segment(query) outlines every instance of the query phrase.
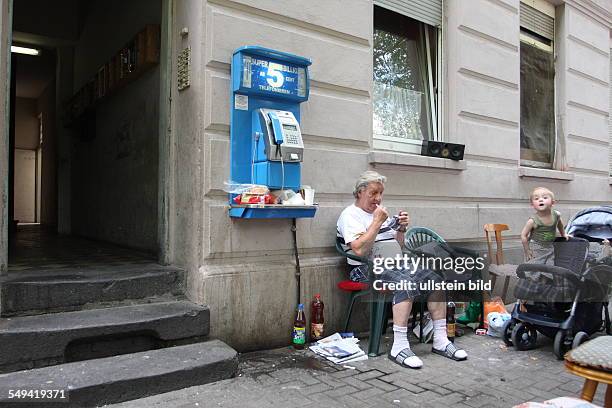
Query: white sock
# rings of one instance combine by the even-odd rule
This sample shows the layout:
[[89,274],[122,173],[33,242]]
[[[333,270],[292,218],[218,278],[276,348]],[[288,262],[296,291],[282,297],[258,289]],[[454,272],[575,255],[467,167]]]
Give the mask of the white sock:
[[447,327],[445,319],[440,319],[438,320],[433,320],[434,333],[433,336],[433,347],[438,350],[445,350],[446,346],[450,343],[450,341],[447,336]]
[[[401,351],[407,348],[410,349],[407,332],[409,328],[400,326],[393,325],[394,339],[391,351],[390,353],[392,357],[396,357]],[[416,356],[410,356],[402,363],[412,368],[420,368],[423,364],[422,360]]]
[[[434,331],[433,340],[433,347],[438,350],[445,350],[450,341],[447,336],[447,328],[445,319],[433,320]],[[454,354],[458,358],[467,358],[467,354],[464,350],[460,349]]]

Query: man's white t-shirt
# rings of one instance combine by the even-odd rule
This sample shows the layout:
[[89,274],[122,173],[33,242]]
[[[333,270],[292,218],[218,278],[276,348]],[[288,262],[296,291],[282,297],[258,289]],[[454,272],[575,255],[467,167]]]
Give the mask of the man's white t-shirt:
[[[344,239],[343,249],[350,252],[350,242],[354,241],[364,234],[373,221],[373,214],[367,212],[353,204],[343,210],[337,222],[337,236]],[[376,242],[395,240],[396,232],[390,226],[393,222],[393,218],[391,217],[383,222],[375,241]],[[349,265],[361,265],[358,261],[348,259]]]

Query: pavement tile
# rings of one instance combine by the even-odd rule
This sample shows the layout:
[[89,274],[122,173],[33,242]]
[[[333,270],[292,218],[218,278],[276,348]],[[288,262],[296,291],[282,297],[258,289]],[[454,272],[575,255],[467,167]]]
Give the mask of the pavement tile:
[[393,384],[403,389],[411,392],[417,394],[425,391],[426,390],[414,384],[402,381],[395,381]]
[[380,372],[382,371],[374,370],[369,370],[371,371],[364,372],[357,375],[354,378],[365,381],[373,378],[377,378],[385,375],[387,374]]
[[385,393],[384,391],[378,388],[373,387],[368,389],[362,390],[352,395],[354,397],[358,399],[368,399],[374,396],[376,396]]
[[373,379],[365,381],[369,384],[381,389],[386,392],[389,392],[397,389],[397,387],[388,383],[381,381],[378,379]]
[[365,401],[361,400],[359,400],[351,395],[344,395],[336,398],[338,402],[342,403],[343,404],[348,407],[355,408],[365,407],[369,407]]
[[335,378],[340,378],[351,377],[356,375],[356,370],[354,369],[343,369],[345,370],[338,371],[331,374],[330,375]]
[[372,385],[363,380],[359,380],[354,377],[346,377],[341,380],[346,384],[350,385],[360,390],[364,390],[367,389],[372,388]]
[[320,384],[316,384],[308,386],[307,386],[301,389],[300,392],[305,395],[309,395],[313,394],[322,393],[331,389],[333,388],[328,385],[323,383],[318,383]]
[[337,379],[333,377],[330,375],[323,375],[317,378],[322,383],[324,383],[334,388],[341,387],[346,385],[347,384],[341,380],[343,379]]
[[311,385],[318,384],[319,382],[319,380],[308,373],[303,374],[305,375],[300,376],[299,380],[305,384],[307,385]]
[[378,379],[385,382],[392,383],[395,381],[403,381],[406,376],[406,374],[402,372],[395,372],[390,374],[389,374],[379,377]]
[[489,405],[498,406],[496,405],[495,405],[496,399],[488,395],[481,395],[483,394],[473,397],[469,398],[464,401],[465,404],[473,408],[480,408],[486,406],[484,405]]
[[325,392],[325,394],[333,398],[336,398],[344,395],[348,395],[353,394],[359,391],[359,390],[351,386],[343,386],[345,387],[341,387],[330,390]]

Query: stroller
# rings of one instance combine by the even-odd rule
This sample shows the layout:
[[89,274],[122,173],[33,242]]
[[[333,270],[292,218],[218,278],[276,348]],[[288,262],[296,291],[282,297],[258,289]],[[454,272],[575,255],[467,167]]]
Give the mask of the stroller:
[[[606,332],[610,335],[610,320],[608,310],[608,292],[612,277],[612,266],[599,263],[588,263],[589,241],[583,238],[558,239],[553,243],[554,251],[554,265],[522,264],[516,269],[519,280],[515,289],[515,295],[518,299],[511,314],[511,319],[507,321],[503,327],[503,338],[506,345],[513,346],[519,350],[527,350],[536,347],[537,332],[555,340],[553,350],[556,357],[561,360],[566,352],[587,340],[589,336],[602,329],[602,322]],[[552,281],[535,280],[529,275],[534,273],[548,273],[552,275]],[[567,228],[572,230],[574,224],[570,223]],[[602,320],[602,309],[606,316]]]
[[612,206],[602,206],[598,207],[594,207],[583,210],[577,213],[568,224],[566,228],[567,233],[575,237],[583,238],[591,242],[600,242],[604,239],[612,240]]

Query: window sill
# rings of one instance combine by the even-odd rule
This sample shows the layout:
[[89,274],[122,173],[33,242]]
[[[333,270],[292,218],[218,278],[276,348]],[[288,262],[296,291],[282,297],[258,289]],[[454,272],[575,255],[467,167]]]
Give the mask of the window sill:
[[371,151],[369,154],[369,160],[370,164],[379,165],[389,165],[407,167],[407,168],[436,169],[456,171],[463,171],[467,169],[467,165],[465,161],[455,161],[447,159],[417,155],[415,154],[401,153],[381,151]]
[[574,180],[574,173],[566,171],[553,170],[547,169],[536,168],[526,167],[519,167],[519,177],[541,178],[548,179],[552,179],[566,181],[570,181]]

